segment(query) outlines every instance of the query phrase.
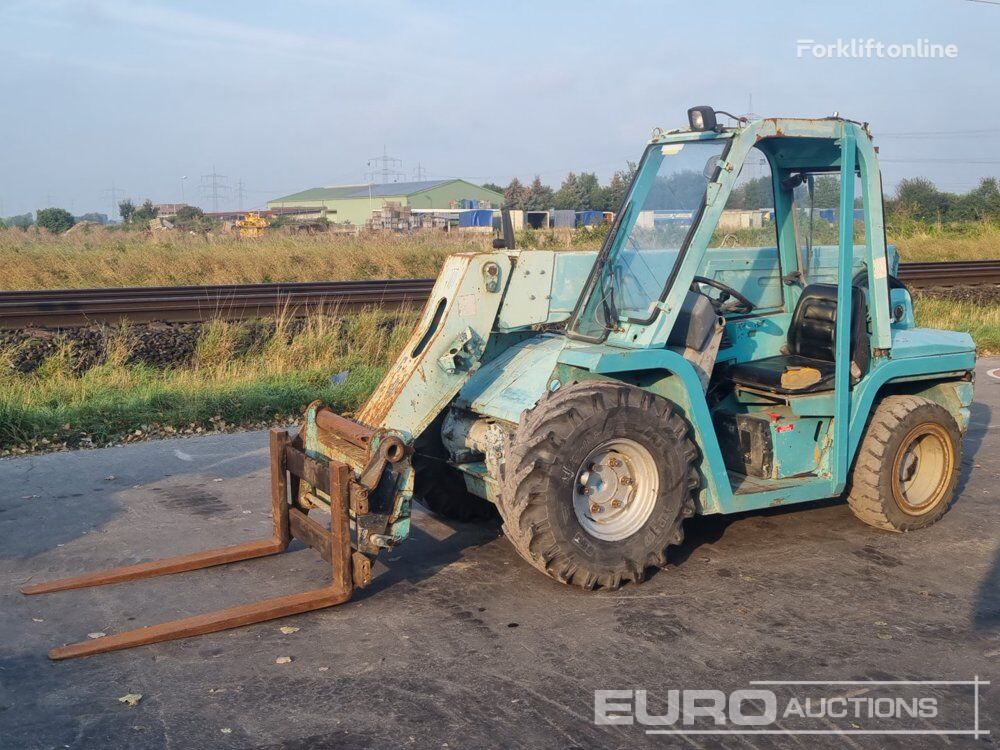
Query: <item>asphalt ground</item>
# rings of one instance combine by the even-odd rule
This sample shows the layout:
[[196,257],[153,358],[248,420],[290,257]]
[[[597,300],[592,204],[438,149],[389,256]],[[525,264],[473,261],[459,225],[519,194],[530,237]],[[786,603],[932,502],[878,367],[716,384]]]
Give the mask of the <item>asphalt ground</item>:
[[[996,681],[1000,670],[1000,380],[986,375],[1000,360],[981,361],[957,502],[941,523],[905,536],[877,531],[858,522],[841,501],[734,516],[694,518],[670,566],[642,585],[593,594],[553,583],[520,559],[495,525],[453,524],[416,511],[412,538],[377,564],[373,584],[347,605],[226,632],[65,662],[50,662],[45,653],[54,645],[322,585],[329,573],[317,554],[296,544],[283,555],[170,577],[33,597],[18,594],[18,586],[45,579],[242,541],[269,534],[267,440],[261,432],[158,441],[107,449],[24,457],[0,463],[0,748],[74,748],[741,747],[988,747],[995,743],[1000,709],[997,685],[873,685],[771,686],[783,710],[791,696],[933,698],[936,713],[902,722],[784,717],[769,730],[807,727],[809,731],[899,726],[925,731],[974,729],[974,692],[979,691],[979,741],[965,735],[649,735],[647,725],[595,725],[595,690],[646,690],[651,715],[667,711],[671,691],[761,689],[750,681]],[[698,720],[701,729],[745,729]],[[143,695],[134,708],[118,700],[125,694]]]

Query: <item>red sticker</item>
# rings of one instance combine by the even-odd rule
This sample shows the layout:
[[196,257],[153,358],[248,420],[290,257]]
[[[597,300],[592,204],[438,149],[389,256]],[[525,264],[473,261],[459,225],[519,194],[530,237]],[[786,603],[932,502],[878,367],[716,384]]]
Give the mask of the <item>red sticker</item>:
[[775,432],[780,433],[786,432],[794,430],[794,423],[790,423],[783,425],[779,425],[775,427]]

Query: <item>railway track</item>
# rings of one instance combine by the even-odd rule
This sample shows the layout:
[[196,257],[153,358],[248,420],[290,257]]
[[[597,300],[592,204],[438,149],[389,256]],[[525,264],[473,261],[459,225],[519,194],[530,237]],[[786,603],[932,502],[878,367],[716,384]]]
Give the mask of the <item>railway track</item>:
[[972,261],[922,262],[901,263],[899,277],[907,286],[915,288],[969,286],[1000,284],[1000,260],[974,260]]
[[282,283],[168,287],[141,287],[0,292],[0,329],[31,327],[63,327],[116,322],[124,318],[134,322],[199,322],[218,317],[232,320],[278,316],[284,314],[295,316],[322,310],[349,312],[371,307],[392,308],[423,305],[432,288],[433,280],[420,279]]
[[[126,319],[135,322],[199,322],[213,318],[242,319],[302,314],[322,310],[347,312],[374,307],[388,308],[415,307],[425,303],[433,285],[433,279],[403,279],[396,280],[279,283],[174,287],[143,287],[20,291],[0,292],[0,330],[33,327],[67,327],[99,323],[111,323]],[[912,288],[945,287],[1000,284],[1000,261],[958,261],[944,262],[905,263],[900,266],[900,279]]]

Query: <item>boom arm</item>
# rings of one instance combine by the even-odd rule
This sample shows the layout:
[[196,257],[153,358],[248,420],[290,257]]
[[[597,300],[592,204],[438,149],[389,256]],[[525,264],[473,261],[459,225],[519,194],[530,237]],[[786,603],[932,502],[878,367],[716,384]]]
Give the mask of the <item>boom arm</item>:
[[505,253],[463,253],[450,256],[436,282],[419,324],[396,361],[357,415],[357,420],[371,427],[391,429],[407,441],[415,439],[449,403],[480,363],[511,274],[511,258]]

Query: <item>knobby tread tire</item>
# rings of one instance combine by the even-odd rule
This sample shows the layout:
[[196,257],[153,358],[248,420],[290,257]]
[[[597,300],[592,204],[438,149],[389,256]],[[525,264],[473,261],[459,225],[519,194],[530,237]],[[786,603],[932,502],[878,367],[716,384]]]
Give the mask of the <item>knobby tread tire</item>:
[[[962,446],[960,431],[950,412],[942,406],[926,398],[910,395],[892,395],[886,397],[879,403],[863,437],[847,487],[847,502],[857,518],[874,527],[888,531],[903,532],[926,527],[937,521],[947,512],[954,500],[954,492],[961,466]],[[891,473],[896,450],[911,428],[922,422],[934,421],[946,427],[952,439],[955,451],[953,474],[949,481],[947,492],[934,509],[921,516],[908,515],[899,508],[893,498]]]
[[[690,437],[690,427],[668,400],[636,387],[614,381],[586,381],[546,393],[534,408],[522,413],[518,429],[508,445],[501,474],[502,491],[498,505],[503,522],[503,530],[519,554],[540,571],[561,582],[587,588],[615,589],[626,582],[641,583],[648,569],[667,565],[667,547],[683,542],[683,521],[695,513],[694,493],[700,485],[696,448]],[[612,436],[640,441],[653,455],[660,477],[659,495],[649,519],[641,529],[625,539],[612,542],[597,539],[582,529],[572,510],[572,489],[578,466],[569,464]]]

